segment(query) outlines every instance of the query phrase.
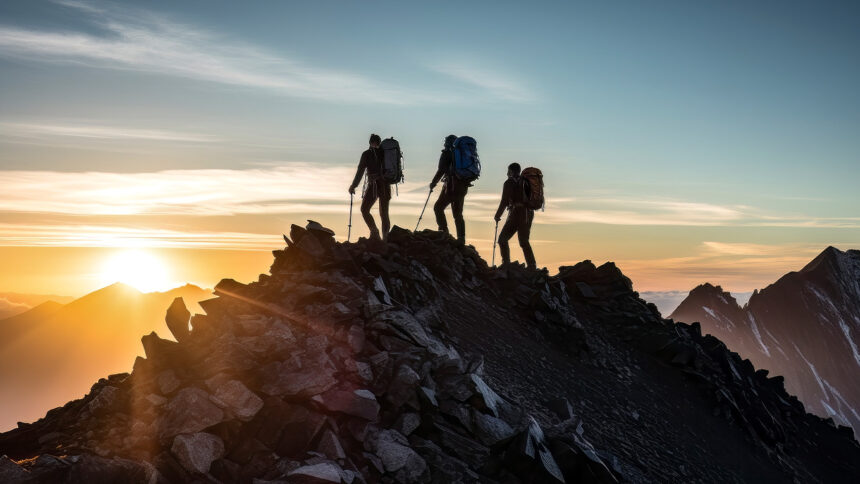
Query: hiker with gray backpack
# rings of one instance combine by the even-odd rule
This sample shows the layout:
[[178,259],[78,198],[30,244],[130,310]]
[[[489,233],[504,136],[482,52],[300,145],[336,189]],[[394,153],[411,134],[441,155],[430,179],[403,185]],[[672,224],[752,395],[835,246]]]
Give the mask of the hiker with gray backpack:
[[519,163],[512,163],[508,166],[507,179],[503,186],[502,198],[494,218],[497,230],[503,212],[507,209],[508,215],[501,232],[498,236],[498,243],[503,265],[510,263],[510,250],[508,242],[516,232],[527,266],[530,269],[536,269],[536,261],[529,240],[535,210],[543,208],[544,204],[543,183],[542,174],[539,169],[530,167],[522,171]]
[[431,192],[444,176],[443,187],[438,199],[434,206],[434,210],[439,230],[448,234],[447,220],[445,214],[446,206],[451,205],[458,241],[465,244],[465,222],[463,217],[464,201],[469,188],[480,175],[480,163],[475,140],[468,136],[460,136],[450,135],[445,138],[443,150],[440,156],[437,171],[430,184]]
[[[369,148],[362,153],[355,177],[348,190],[351,195],[355,194],[355,190],[365,173],[367,173],[362,194],[361,213],[370,231],[370,239],[387,241],[388,235],[390,229],[389,204],[391,197],[391,184],[397,185],[404,180],[403,171],[402,153],[398,142],[393,138],[382,140],[377,134],[371,134],[369,141]],[[374,219],[370,211],[378,199],[379,205],[382,233],[378,230]]]

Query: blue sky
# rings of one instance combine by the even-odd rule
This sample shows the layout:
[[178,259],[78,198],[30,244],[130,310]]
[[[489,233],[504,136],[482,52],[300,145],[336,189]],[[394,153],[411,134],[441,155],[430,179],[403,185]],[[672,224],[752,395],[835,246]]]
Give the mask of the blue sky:
[[[452,132],[476,137],[485,170],[466,207],[475,246],[484,252],[491,244],[491,209],[509,161],[541,166],[546,176],[549,210],[537,217],[535,237],[544,241],[542,263],[550,266],[587,258],[616,261],[647,289],[684,289],[696,279],[748,291],[793,268],[831,243],[846,248],[859,246],[860,112],[860,10],[856,3],[742,2],[575,3],[463,2],[84,2],[4,1],[0,9],[0,180],[8,189],[0,197],[0,246],[114,246],[126,239],[103,239],[111,230],[162,248],[166,229],[193,249],[202,239],[224,249],[260,249],[276,242],[284,223],[312,216],[340,225],[344,206],[340,195],[370,131],[399,138],[406,154],[407,182],[394,209],[395,222],[409,227],[420,209],[443,137]],[[308,174],[309,186],[294,186],[295,170]],[[239,194],[229,181],[244,180]],[[110,190],[118,184],[135,190]]]

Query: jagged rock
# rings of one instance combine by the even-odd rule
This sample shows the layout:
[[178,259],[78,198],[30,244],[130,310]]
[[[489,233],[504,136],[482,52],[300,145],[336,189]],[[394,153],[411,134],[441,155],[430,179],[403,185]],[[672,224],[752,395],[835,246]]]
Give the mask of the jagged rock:
[[515,432],[504,420],[479,412],[474,412],[473,417],[476,434],[481,441],[486,445],[493,446],[513,436]]
[[334,231],[321,225],[321,224],[317,222],[312,220],[308,220],[308,224],[306,226],[306,230],[317,234],[321,234],[321,236],[334,237],[335,233]]
[[213,397],[213,402],[228,411],[237,418],[244,421],[251,420],[263,406],[263,401],[243,384],[237,380],[231,380],[217,387]]
[[548,443],[540,426],[533,417],[528,417],[528,427],[520,435],[515,444],[507,450],[507,459],[506,464],[511,466],[514,471],[522,475],[543,475],[547,482],[565,482],[564,477],[548,447]]
[[427,469],[426,461],[408,446],[408,441],[404,436],[393,430],[381,430],[369,440],[370,448],[379,458],[386,472],[392,474],[397,481],[406,483],[425,482],[425,473]]
[[336,385],[337,381],[334,377],[334,370],[327,366],[314,366],[298,369],[290,362],[272,364],[264,376],[264,383],[261,390],[268,395],[277,396],[311,396],[320,394],[330,389]]
[[171,358],[177,354],[177,349],[178,343],[160,338],[154,331],[144,336],[141,339],[147,361],[157,362],[155,364],[164,365],[168,364]]
[[217,436],[207,433],[200,432],[198,433],[177,435],[174,439],[171,449],[172,452],[183,467],[190,472],[200,474],[205,474],[209,472],[212,462],[223,457],[225,450],[223,441]]
[[470,379],[474,387],[476,399],[477,407],[483,410],[488,411],[498,418],[499,415],[499,408],[502,401],[500,397],[485,383],[481,377],[476,374],[471,374]]
[[353,391],[330,390],[315,396],[312,399],[320,404],[328,410],[334,412],[338,412],[362,418],[366,420],[375,420],[379,412],[380,406],[373,393],[365,389],[358,389]]
[[118,388],[111,386],[106,386],[100,389],[98,393],[88,404],[87,408],[92,414],[97,415],[104,414],[110,411],[116,403],[119,392]]
[[219,423],[224,420],[224,413],[220,408],[210,401],[210,395],[204,390],[193,387],[188,387],[179,391],[164,407],[164,413],[157,422],[159,438],[163,439],[172,437],[179,434],[195,433]]
[[186,307],[182,297],[177,297],[170,306],[167,311],[165,318],[167,326],[177,341],[183,341],[189,336],[189,322],[191,314]]

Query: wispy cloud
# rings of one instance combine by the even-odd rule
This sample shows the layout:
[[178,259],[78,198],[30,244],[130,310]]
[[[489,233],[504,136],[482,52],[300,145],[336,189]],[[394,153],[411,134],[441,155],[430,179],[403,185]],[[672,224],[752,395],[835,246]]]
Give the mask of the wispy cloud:
[[136,226],[117,226],[74,224],[0,224],[0,246],[71,247],[163,248],[187,248],[249,250],[270,250],[283,244],[278,234],[272,234],[221,231],[175,230]]
[[430,67],[437,72],[477,88],[481,94],[508,101],[518,103],[530,102],[536,99],[536,94],[522,83],[504,74],[489,69],[477,67],[471,64],[454,62],[448,62],[434,64]]
[[124,141],[131,140],[191,142],[196,143],[208,143],[218,141],[218,138],[209,135],[152,129],[145,129],[130,127],[87,125],[83,124],[52,124],[0,122],[0,135],[7,136],[30,138],[61,137]]
[[401,88],[360,74],[313,66],[275,54],[259,46],[218,35],[192,25],[182,24],[147,11],[124,9],[113,4],[95,5],[79,2],[59,2],[91,20],[104,31],[104,36],[89,33],[31,30],[8,26],[0,26],[0,54],[39,61],[81,64],[100,68],[141,71],[250,88],[264,89],[284,95],[340,102],[402,104],[437,103],[452,99],[443,93]]

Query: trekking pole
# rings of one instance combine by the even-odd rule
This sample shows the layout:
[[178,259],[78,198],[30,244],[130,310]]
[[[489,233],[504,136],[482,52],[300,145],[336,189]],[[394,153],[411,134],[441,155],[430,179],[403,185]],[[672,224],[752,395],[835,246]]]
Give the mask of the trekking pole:
[[430,190],[428,194],[428,196],[423,207],[417,223],[416,224],[415,232],[417,232],[421,220],[426,209],[427,204],[429,203],[429,199],[432,193],[433,189],[434,188],[430,188]]
[[495,266],[495,260],[496,244],[498,233],[498,221],[496,221],[495,226],[495,230],[493,247],[492,264],[494,268]]
[[351,241],[350,240],[351,234],[351,227],[353,203],[353,200],[354,194],[350,193],[350,208],[349,212],[348,233],[348,237],[347,242]]

